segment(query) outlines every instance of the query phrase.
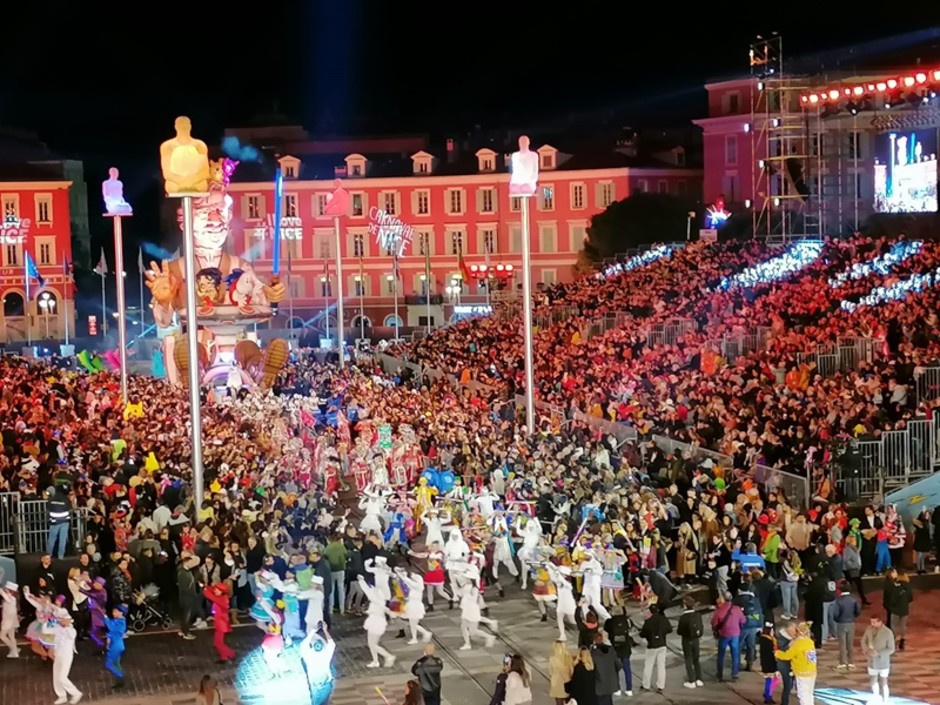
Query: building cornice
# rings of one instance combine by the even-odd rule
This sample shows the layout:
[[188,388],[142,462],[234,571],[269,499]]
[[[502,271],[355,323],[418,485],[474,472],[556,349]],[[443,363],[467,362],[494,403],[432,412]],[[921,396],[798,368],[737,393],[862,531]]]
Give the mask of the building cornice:
[[26,182],[12,181],[10,182],[0,182],[0,192],[7,191],[34,191],[54,189],[66,189],[72,187],[73,181],[30,181]]

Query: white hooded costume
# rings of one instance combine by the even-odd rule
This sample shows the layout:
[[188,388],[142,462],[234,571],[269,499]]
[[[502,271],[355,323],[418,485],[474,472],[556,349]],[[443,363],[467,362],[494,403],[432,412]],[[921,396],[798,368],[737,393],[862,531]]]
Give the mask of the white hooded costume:
[[566,566],[556,567],[548,563],[548,569],[557,592],[556,611],[557,623],[559,631],[559,641],[567,641],[564,625],[566,621],[576,626],[575,613],[577,605],[574,598],[572,586],[568,578],[571,572]]
[[404,617],[408,621],[411,637],[407,644],[417,644],[419,632],[426,643],[432,639],[433,634],[419,623],[425,617],[425,609],[423,601],[424,593],[424,581],[421,576],[415,573],[409,575],[404,569],[396,569],[396,574],[400,581],[406,586],[408,591],[404,607]]
[[593,552],[589,552],[586,559],[581,565],[581,569],[583,573],[583,585],[582,594],[594,609],[600,619],[606,621],[611,616],[602,603],[601,596],[601,580],[604,570],[602,565],[597,559]]
[[380,666],[379,658],[383,657],[385,667],[388,668],[394,665],[396,658],[380,645],[381,637],[385,634],[388,625],[387,616],[387,610],[384,598],[378,588],[369,585],[361,574],[357,579],[361,589],[368,599],[367,616],[363,626],[367,636],[367,641],[372,660],[366,667],[375,668]]
[[[522,544],[518,552],[518,556],[520,560],[522,573],[521,582],[521,586],[523,590],[527,589],[527,583],[530,570],[530,563],[535,563],[538,559],[538,552],[539,544],[542,534],[542,530],[541,525],[537,519],[531,517],[526,520],[521,532]],[[517,529],[517,534],[521,533]]]

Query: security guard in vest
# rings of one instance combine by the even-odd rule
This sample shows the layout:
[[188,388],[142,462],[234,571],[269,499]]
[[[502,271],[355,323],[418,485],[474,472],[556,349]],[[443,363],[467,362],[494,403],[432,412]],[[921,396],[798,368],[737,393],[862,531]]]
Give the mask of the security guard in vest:
[[60,559],[64,557],[69,535],[70,522],[72,510],[67,487],[57,484],[48,490],[47,495],[48,528],[47,553]]

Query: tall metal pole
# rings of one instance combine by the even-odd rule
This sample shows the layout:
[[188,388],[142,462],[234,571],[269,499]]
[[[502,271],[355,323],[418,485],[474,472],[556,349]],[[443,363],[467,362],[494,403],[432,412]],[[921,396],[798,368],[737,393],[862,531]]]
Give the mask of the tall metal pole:
[[[140,296],[139,303],[139,314],[140,338],[144,337],[145,314],[144,309],[144,271],[142,267],[138,267],[139,273],[139,292]],[[139,259],[139,263],[143,265],[142,250]]]
[[398,279],[396,273],[393,283],[394,307],[395,335],[395,339],[398,340],[400,336],[399,316],[398,285]]
[[[67,293],[63,300],[64,314],[64,342],[65,346],[69,346],[69,318],[68,297]],[[70,286],[68,280],[66,283],[66,287]]]
[[[128,402],[127,371],[126,309],[124,279],[123,239],[122,228],[122,216],[116,215],[112,216],[115,258],[116,297],[118,316],[118,340],[119,348],[121,391],[122,399],[125,404]],[[188,279],[189,282],[195,279]]]
[[192,196],[182,196],[183,214],[183,236],[184,240],[187,337],[189,363],[188,368],[191,421],[192,464],[193,472],[194,495],[197,517],[200,513],[204,490],[203,461],[201,443],[201,421],[197,306],[195,282],[196,278],[196,266],[194,246]]
[[106,314],[106,286],[105,273],[101,273],[101,300],[102,322],[102,326],[104,335],[107,335],[108,329],[108,324]]
[[334,229],[335,251],[335,259],[338,282],[337,295],[337,321],[338,335],[339,365],[341,369],[345,367],[344,328],[344,290],[343,273],[341,251],[341,243],[340,220],[339,216],[334,216],[333,221]]
[[533,345],[531,281],[530,261],[529,222],[529,197],[521,197],[522,234],[523,306],[524,340],[525,393],[526,413],[526,426],[528,434],[533,434],[535,430],[535,403]]

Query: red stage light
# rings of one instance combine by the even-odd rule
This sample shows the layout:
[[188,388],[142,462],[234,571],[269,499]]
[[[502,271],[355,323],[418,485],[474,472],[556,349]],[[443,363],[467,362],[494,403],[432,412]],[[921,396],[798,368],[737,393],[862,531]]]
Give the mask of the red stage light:
[[487,265],[484,264],[479,266],[479,271],[484,273],[487,272],[488,268]]
[[475,264],[471,264],[469,267],[469,271],[473,273],[474,273],[478,270],[478,266]]
[[802,95],[801,97],[801,101],[802,103],[806,103],[809,101],[809,97],[806,95]]
[[940,70],[934,70],[933,73],[933,80],[936,81],[940,81]]
[[869,92],[873,92],[877,89],[876,88],[875,84],[871,84],[871,83],[867,85],[867,91]]
[[507,272],[509,272],[513,271],[513,265],[511,264],[507,264],[505,268]]
[[818,102],[819,100],[819,96],[815,94],[811,94],[809,97],[809,101],[814,104]]
[[498,272],[502,272],[504,269],[504,265],[502,264],[497,264],[496,267],[496,271]]

